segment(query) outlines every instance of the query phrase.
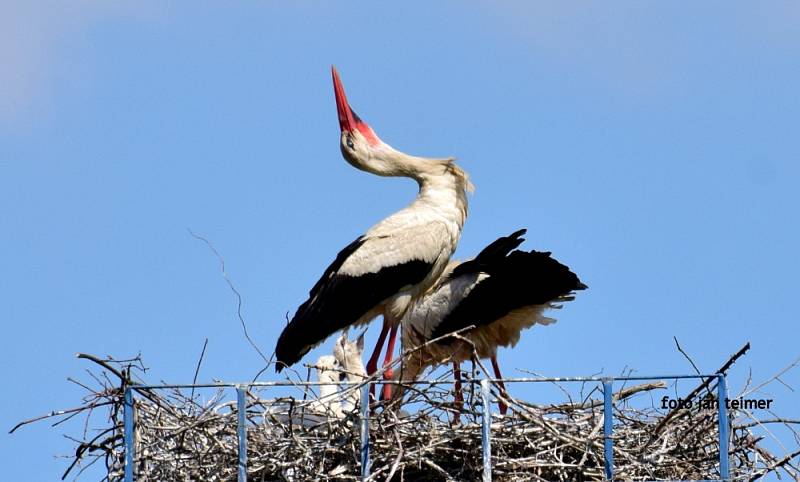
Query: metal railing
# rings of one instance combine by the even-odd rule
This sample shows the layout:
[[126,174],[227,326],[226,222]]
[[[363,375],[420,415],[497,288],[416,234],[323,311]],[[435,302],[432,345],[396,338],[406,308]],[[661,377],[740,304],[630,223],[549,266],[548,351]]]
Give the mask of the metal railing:
[[[604,464],[605,478],[610,481],[614,480],[613,435],[613,383],[617,381],[632,381],[698,379],[717,379],[717,387],[719,430],[719,479],[713,479],[714,482],[730,482],[729,451],[729,433],[726,379],[723,373],[708,375],[638,376],[618,377],[581,377],[486,379],[480,379],[482,411],[481,421],[483,474],[483,482],[492,481],[491,442],[491,403],[490,384],[500,381],[507,383],[578,382],[596,382],[601,384],[603,394]],[[322,384],[318,382],[286,382],[257,382],[240,384],[228,383],[161,385],[137,385],[125,387],[124,396],[124,437],[125,453],[124,482],[135,482],[135,448],[134,423],[135,417],[134,392],[139,390],[158,389],[231,388],[236,388],[237,397],[238,482],[247,482],[247,453],[246,410],[247,390],[251,388],[282,387],[304,385],[313,386]],[[360,417],[361,421],[360,435],[361,480],[368,480],[370,473],[369,423],[370,419],[369,403],[361,403]],[[380,384],[384,381],[370,381],[361,387],[361,400],[369,400],[369,388],[371,384]],[[453,379],[452,380],[416,381],[415,384],[434,384],[453,383]],[[682,482],[713,482],[710,480],[681,481]],[[342,382],[341,385],[355,385],[355,382]]]

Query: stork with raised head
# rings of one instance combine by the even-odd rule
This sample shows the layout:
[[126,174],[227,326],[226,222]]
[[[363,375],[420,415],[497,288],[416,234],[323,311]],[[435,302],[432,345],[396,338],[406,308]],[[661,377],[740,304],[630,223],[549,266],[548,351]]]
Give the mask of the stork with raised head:
[[[419,189],[416,199],[408,206],[378,223],[342,250],[311,290],[308,299],[299,308],[280,336],[276,347],[277,371],[296,362],[310,350],[334,333],[350,326],[365,324],[379,315],[383,315],[383,325],[374,351],[367,364],[367,371],[370,375],[377,370],[377,363],[387,335],[389,339],[384,365],[391,361],[400,321],[411,301],[424,292],[437,280],[446,267],[460,237],[467,213],[467,192],[473,188],[465,172],[455,164],[452,158],[438,159],[413,156],[400,152],[382,141],[368,125],[350,107],[338,74],[333,67],[332,73],[340,130],[340,145],[343,156],[354,167],[380,176],[409,177],[417,182]],[[389,379],[393,373],[385,371],[384,376]]]
[[[475,259],[461,263],[452,261],[440,280],[423,295],[413,301],[404,316],[402,341],[404,349],[418,348],[429,341],[471,326],[475,327],[461,334],[466,340],[455,337],[446,337],[421,349],[410,352],[395,378],[411,382],[428,366],[452,362],[456,381],[456,404],[461,403],[460,382],[460,363],[471,358],[474,350],[478,358],[490,358],[496,379],[502,378],[497,360],[497,347],[514,347],[519,340],[522,331],[536,324],[546,325],[556,321],[543,315],[546,310],[560,307],[559,303],[574,299],[573,292],[587,288],[569,268],[552,258],[549,252],[525,251],[515,249],[524,241],[524,228],[508,236],[499,238],[481,251]],[[501,413],[506,414],[507,406],[501,402],[500,407]],[[506,394],[503,382],[498,381],[501,393]],[[398,390],[393,396],[400,396],[402,391]]]

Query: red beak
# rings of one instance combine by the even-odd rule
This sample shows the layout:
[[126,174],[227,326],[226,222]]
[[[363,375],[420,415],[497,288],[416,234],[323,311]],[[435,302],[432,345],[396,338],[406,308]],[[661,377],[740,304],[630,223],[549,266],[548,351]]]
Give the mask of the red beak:
[[342,132],[348,132],[353,131],[356,127],[356,121],[357,117],[353,112],[348,103],[344,89],[336,68],[333,65],[331,68],[335,94],[335,98],[336,102],[340,127]]
[[369,144],[375,146],[381,143],[381,141],[368,125],[363,121],[359,117],[350,107],[340,78],[334,66],[332,66],[332,74],[338,115],[341,132],[351,132],[357,130],[365,137]]

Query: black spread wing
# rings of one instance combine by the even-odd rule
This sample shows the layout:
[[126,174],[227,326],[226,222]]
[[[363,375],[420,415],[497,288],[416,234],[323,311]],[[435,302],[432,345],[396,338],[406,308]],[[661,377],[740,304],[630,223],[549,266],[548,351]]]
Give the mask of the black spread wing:
[[397,265],[383,267],[378,272],[368,273],[357,276],[344,275],[339,272],[344,262],[364,244],[366,238],[362,236],[343,249],[310,291],[308,300],[301,305],[290,322],[282,332],[276,346],[276,371],[280,372],[284,366],[289,366],[297,362],[312,348],[337,331],[351,325],[379,304],[398,292],[405,286],[417,284],[425,278],[433,267],[432,263],[421,260],[411,260]]
[[529,251],[512,251],[525,240],[520,237],[526,230],[520,230],[510,236],[500,238],[488,246],[474,259],[457,266],[449,276],[452,280],[458,276],[481,273],[490,275],[476,285],[469,293],[433,330],[432,339],[471,325],[480,326],[489,324],[501,318],[514,310],[528,306],[545,304],[575,291],[587,288],[570,269],[551,257],[549,252]]

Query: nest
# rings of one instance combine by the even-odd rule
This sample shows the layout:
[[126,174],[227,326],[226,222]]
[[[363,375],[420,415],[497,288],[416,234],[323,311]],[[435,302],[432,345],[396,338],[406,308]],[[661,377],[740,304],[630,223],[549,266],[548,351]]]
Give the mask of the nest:
[[[455,405],[448,372],[439,381],[408,386],[402,410],[389,406],[376,406],[370,419],[371,480],[411,480],[418,481],[479,480],[483,471],[481,444],[482,407],[478,377],[466,375],[463,404]],[[715,379],[709,379],[692,388],[684,398],[705,402],[706,408],[662,409],[659,402],[666,386],[663,382],[625,387],[614,393],[614,442],[615,480],[694,480],[719,478],[719,441]],[[232,390],[218,389],[203,402],[194,389],[135,389],[136,480],[205,481],[237,481],[237,404],[227,398]],[[266,389],[250,387],[247,398],[247,465],[248,481],[360,480],[360,419],[356,405],[341,418],[326,416],[309,387],[297,385],[302,395],[278,398],[265,397]],[[597,389],[577,400],[543,406],[515,400],[493,388],[493,397],[505,399],[510,408],[506,416],[493,415],[491,429],[492,480],[505,481],[584,481],[604,480],[603,401]],[[105,480],[116,481],[123,479],[124,458],[123,425],[124,388],[142,383],[132,376],[141,365],[140,359],[121,361],[79,355],[103,367],[93,376],[95,387],[82,383],[89,392],[81,406],[22,422],[18,426],[51,417],[71,418],[82,413],[86,416],[84,435],[75,439],[76,453],[64,476],[79,474],[97,461],[105,464]],[[779,457],[768,452],[757,429],[773,423],[790,428],[795,421],[781,419],[755,420],[750,410],[730,409],[730,467],[732,480],[752,480],[778,470],[800,481],[792,459],[800,452],[793,450]],[[746,350],[742,349],[721,368],[723,372]],[[343,398],[359,386],[341,392]],[[461,414],[459,423],[454,423],[455,413]]]

